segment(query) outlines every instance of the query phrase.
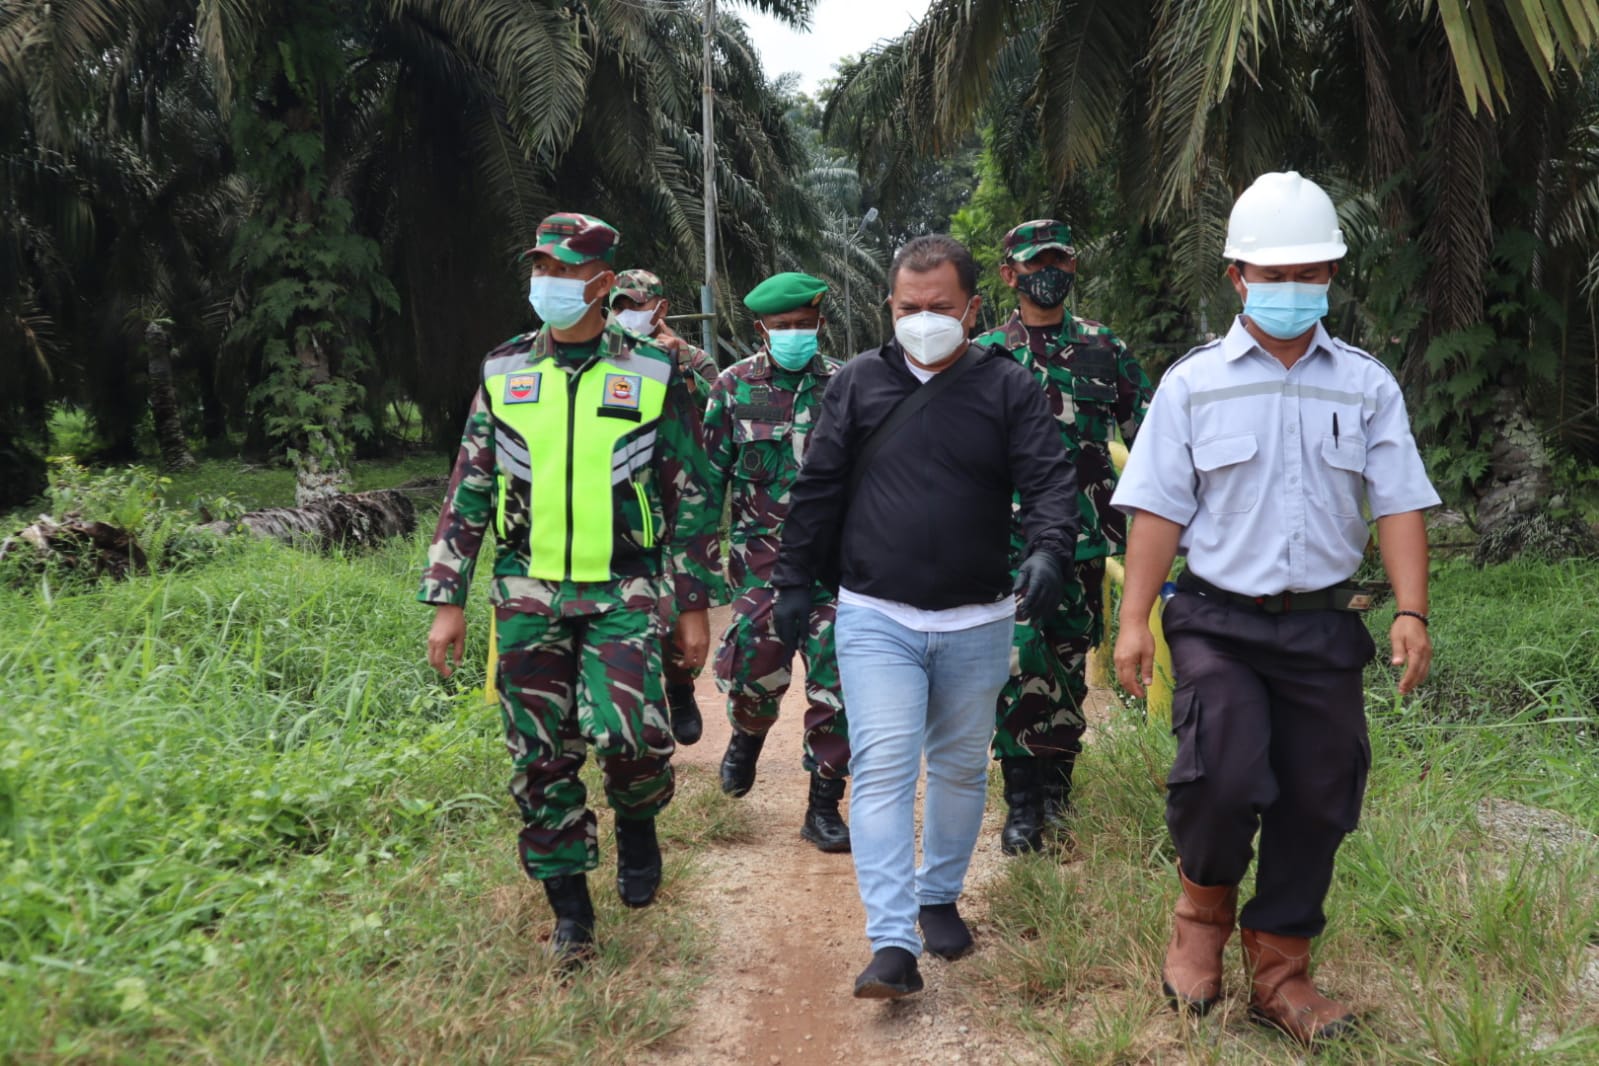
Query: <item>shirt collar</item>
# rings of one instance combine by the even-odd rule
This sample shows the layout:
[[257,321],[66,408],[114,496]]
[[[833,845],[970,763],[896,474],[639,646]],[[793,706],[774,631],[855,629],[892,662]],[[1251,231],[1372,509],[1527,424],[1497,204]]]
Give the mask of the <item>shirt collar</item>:
[[[1222,341],[1222,351],[1225,361],[1231,363],[1252,351],[1260,351],[1269,358],[1270,354],[1263,351],[1244,325],[1241,314],[1236,316],[1231,328]],[[1322,323],[1317,322],[1311,342],[1305,354],[1308,359],[1318,348],[1332,354],[1334,350],[1330,337]]]

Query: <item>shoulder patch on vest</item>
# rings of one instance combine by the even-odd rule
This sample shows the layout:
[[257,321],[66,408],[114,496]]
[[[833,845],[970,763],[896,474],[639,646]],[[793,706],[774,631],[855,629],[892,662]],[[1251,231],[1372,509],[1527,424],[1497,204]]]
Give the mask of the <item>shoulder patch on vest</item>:
[[505,404],[535,403],[540,400],[541,372],[511,374],[507,376],[503,400]]
[[641,375],[607,373],[605,381],[602,407],[634,410],[639,410],[640,404],[642,379]]

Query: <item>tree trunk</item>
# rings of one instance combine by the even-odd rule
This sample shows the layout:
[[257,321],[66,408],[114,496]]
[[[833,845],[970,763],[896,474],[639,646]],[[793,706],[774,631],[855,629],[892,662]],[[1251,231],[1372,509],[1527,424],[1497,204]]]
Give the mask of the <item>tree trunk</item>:
[[145,339],[149,385],[149,402],[153,417],[164,470],[172,472],[190,469],[198,465],[188,449],[172,371],[172,342],[170,332],[163,323],[152,321],[146,326]]
[[214,522],[199,528],[221,533],[244,529],[252,534],[299,546],[320,549],[335,547],[368,547],[390,537],[408,535],[415,529],[416,509],[410,497],[402,489],[327,496],[297,508],[274,508],[251,512],[232,522]]
[[[416,507],[409,493],[417,492],[427,497],[443,487],[443,479],[412,483],[406,488],[342,495],[320,500],[302,508],[271,508],[248,513],[234,521],[215,521],[194,528],[222,537],[240,531],[315,551],[351,547],[370,547],[392,537],[409,535],[416,527]],[[47,515],[12,536],[0,540],[0,560],[31,548],[33,562],[42,567],[49,562],[92,575],[122,577],[163,565],[163,559],[149,560],[143,548],[129,532],[106,522],[84,522],[71,516],[59,522]]]
[[1519,390],[1503,383],[1499,388],[1491,431],[1495,434],[1487,483],[1478,500],[1477,524],[1480,537],[1475,557],[1478,565],[1501,563],[1521,556],[1554,562],[1575,558],[1599,558],[1599,535],[1574,514],[1562,513],[1560,501],[1554,496],[1549,452]]
[[1488,537],[1516,517],[1544,510],[1549,506],[1552,485],[1551,462],[1547,448],[1519,390],[1503,383],[1496,394],[1491,431],[1494,435],[1486,485],[1479,495],[1477,509],[1478,532]]

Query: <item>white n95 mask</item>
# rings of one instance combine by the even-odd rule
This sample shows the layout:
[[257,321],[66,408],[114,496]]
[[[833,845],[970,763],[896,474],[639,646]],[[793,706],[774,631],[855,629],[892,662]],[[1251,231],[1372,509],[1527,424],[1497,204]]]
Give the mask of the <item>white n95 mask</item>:
[[[960,318],[929,311],[924,311],[902,317],[895,321],[895,335],[902,348],[918,363],[928,366],[936,366],[948,361],[962,346],[967,338],[963,310]],[[969,299],[967,309],[972,305]]]

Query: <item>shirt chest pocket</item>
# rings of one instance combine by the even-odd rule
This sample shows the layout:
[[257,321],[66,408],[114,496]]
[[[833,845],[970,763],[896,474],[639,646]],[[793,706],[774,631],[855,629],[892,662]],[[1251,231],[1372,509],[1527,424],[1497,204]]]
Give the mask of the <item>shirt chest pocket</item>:
[[792,463],[792,421],[773,421],[739,418],[733,422],[733,438],[736,448],[736,457],[732,473],[737,480],[757,484],[766,484],[779,480]]
[[1328,512],[1343,517],[1359,516],[1364,495],[1364,473],[1367,449],[1363,438],[1346,434],[1338,437],[1329,434],[1322,439],[1320,450],[1320,463],[1314,465],[1319,477],[1318,496]]
[[1078,349],[1066,362],[1072,376],[1072,399],[1079,409],[1094,411],[1105,411],[1115,406],[1118,397],[1117,382],[1119,370],[1115,353],[1099,348]]
[[1254,510],[1259,500],[1263,475],[1262,464],[1256,460],[1259,445],[1253,432],[1212,438],[1193,446],[1193,459],[1198,477],[1198,502],[1205,511],[1214,514],[1235,514]]

